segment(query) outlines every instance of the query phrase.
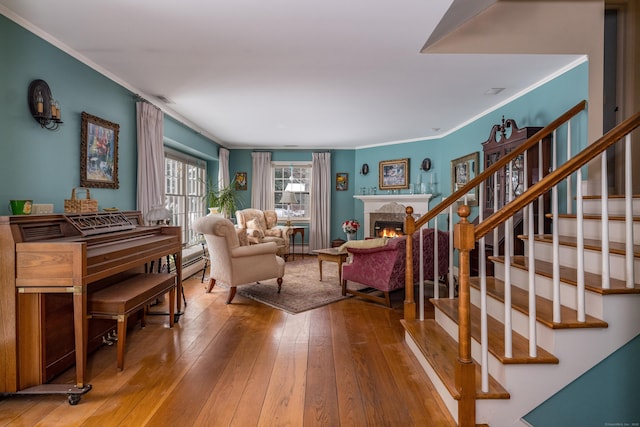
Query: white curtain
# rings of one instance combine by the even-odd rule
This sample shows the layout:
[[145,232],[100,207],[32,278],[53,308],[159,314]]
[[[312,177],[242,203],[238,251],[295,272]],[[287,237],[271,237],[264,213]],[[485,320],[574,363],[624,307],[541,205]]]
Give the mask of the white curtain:
[[311,193],[313,197],[311,204],[309,249],[312,250],[330,247],[330,238],[331,192],[332,188],[331,173],[331,153],[312,153],[312,186]]
[[252,152],[252,164],[251,207],[256,209],[267,210],[275,209],[273,197],[273,181],[271,173],[271,152]]
[[136,102],[137,118],[137,142],[138,154],[137,181],[137,208],[145,216],[151,208],[165,205],[165,181],[163,135],[163,112],[156,107],[146,102]]
[[227,187],[230,183],[229,162],[229,150],[221,147],[219,149],[219,160],[218,183],[218,189],[220,190]]

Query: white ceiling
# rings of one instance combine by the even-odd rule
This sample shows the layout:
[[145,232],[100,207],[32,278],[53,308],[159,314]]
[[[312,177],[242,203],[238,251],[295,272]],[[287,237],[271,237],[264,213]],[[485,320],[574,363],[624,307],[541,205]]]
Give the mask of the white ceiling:
[[[58,0],[45,6],[42,0],[0,0],[0,12],[71,54],[228,148],[355,148],[441,136],[576,62],[576,55],[544,55],[421,54],[421,50],[452,3],[461,8],[468,0],[198,0],[116,0],[100,1]],[[506,88],[497,95],[486,95],[491,88]],[[155,96],[165,96],[171,103],[160,102]]]

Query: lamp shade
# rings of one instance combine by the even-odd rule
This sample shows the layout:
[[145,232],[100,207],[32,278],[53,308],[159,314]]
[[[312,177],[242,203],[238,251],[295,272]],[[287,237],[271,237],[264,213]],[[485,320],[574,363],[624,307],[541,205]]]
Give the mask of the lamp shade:
[[284,191],[287,192],[305,192],[305,185],[306,184],[302,183],[289,182],[286,186]]
[[279,203],[288,204],[297,204],[298,202],[294,194],[294,193],[288,191],[284,191],[280,200]]
[[162,206],[154,206],[148,212],[145,217],[147,221],[162,221],[166,220],[170,218],[172,214],[170,210]]

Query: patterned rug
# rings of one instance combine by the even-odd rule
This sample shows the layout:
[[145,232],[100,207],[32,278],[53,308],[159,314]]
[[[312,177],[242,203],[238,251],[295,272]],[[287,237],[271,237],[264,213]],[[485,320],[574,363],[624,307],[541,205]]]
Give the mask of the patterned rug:
[[319,281],[319,271],[317,258],[313,256],[305,256],[303,261],[300,255],[296,255],[295,260],[286,262],[285,267],[285,273],[280,294],[277,293],[277,279],[264,280],[257,284],[239,286],[236,290],[238,294],[292,314],[299,313],[339,301],[350,296],[341,296],[341,288],[338,278],[337,263],[323,262],[323,280]]

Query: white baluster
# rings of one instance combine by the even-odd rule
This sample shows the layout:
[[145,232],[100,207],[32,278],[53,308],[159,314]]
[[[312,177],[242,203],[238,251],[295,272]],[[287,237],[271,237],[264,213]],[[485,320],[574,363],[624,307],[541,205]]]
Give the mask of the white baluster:
[[504,245],[504,266],[505,270],[504,287],[504,312],[505,356],[509,358],[512,357],[512,327],[511,304],[511,252],[512,240],[511,233],[513,229],[513,218],[511,217],[505,222]]
[[[544,220],[545,216],[544,195],[540,195],[538,199],[538,233],[543,235],[544,231]],[[543,141],[541,140],[538,144],[538,183],[542,180],[544,176],[543,165],[544,167],[543,158]]]
[[[487,302],[487,296],[486,257],[485,238],[483,237],[479,240],[478,261],[478,266],[480,281],[481,307],[481,388],[483,392],[489,392],[488,356],[488,351]],[[483,202],[484,198],[485,182],[480,184],[479,195],[479,200]],[[484,221],[483,206],[481,206],[478,215],[480,224]]]
[[608,199],[608,169],[606,151],[601,156],[601,227],[602,249],[601,253],[602,261],[602,289],[610,289],[610,258],[609,235]]
[[[558,190],[557,185],[552,188],[552,220],[553,264],[553,317],[553,321],[557,323],[561,323],[560,278],[559,245],[558,216]],[[556,134],[554,130],[554,137],[552,142],[553,146],[552,153],[552,166],[553,170],[556,170],[557,164],[557,143]]]
[[453,229],[454,231],[453,208],[453,204],[449,206],[449,298],[454,300],[455,296],[455,280],[453,271],[454,249],[454,236]]
[[537,356],[537,344],[536,321],[536,301],[535,278],[535,262],[534,239],[534,208],[533,203],[528,205],[528,213],[530,220],[528,230],[528,274],[529,284],[528,282],[529,302],[529,354],[532,358]]
[[[566,181],[567,213],[570,214],[573,212],[572,205],[572,179],[570,174]],[[571,120],[567,124],[567,161],[571,159]],[[554,131],[554,141],[556,137],[556,131]],[[578,181],[577,186],[582,185]]]
[[438,215],[434,219],[434,240],[433,257],[434,269],[433,273],[434,281],[433,292],[434,298],[439,299],[439,278],[438,261],[439,257],[438,244]]
[[[418,255],[420,260],[418,266],[419,264],[419,283],[418,287],[419,291],[419,302],[418,306],[419,312],[419,320],[424,320],[424,279],[423,281],[424,276],[422,258],[424,252],[423,243],[423,228],[428,227],[428,223],[419,229],[419,250]],[[411,236],[407,236],[407,239],[411,238]],[[416,252],[414,247],[414,257]]]
[[586,318],[585,297],[585,285],[584,262],[584,237],[583,233],[584,225],[582,186],[582,168],[578,168],[577,172],[576,183],[577,181],[576,190],[576,200],[577,242],[577,310],[578,322],[585,322]]
[[628,133],[625,138],[625,218],[626,240],[626,287],[630,289],[634,288],[635,277],[634,268],[634,244],[633,221],[633,209],[632,205],[633,201],[632,176],[632,162],[631,137]]
[[[494,228],[493,233],[493,255],[494,257],[499,255],[499,226]],[[494,175],[494,202],[493,211],[494,213],[498,211],[498,174],[497,171]]]

